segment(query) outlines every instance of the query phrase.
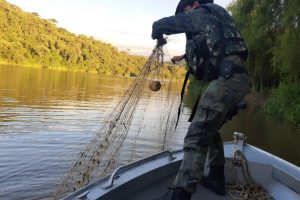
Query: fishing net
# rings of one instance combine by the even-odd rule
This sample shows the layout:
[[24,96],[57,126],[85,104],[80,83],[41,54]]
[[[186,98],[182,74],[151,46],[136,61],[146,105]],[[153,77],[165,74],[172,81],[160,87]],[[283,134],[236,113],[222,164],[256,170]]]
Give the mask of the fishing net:
[[[166,81],[162,79],[160,71],[164,64],[164,53],[162,47],[155,47],[148,59],[146,63],[141,70],[141,74],[136,78],[127,90],[109,117],[107,121],[91,140],[85,148],[79,155],[77,160],[71,169],[70,169],[55,193],[54,198],[56,199],[69,193],[75,191],[83,186],[87,185],[91,181],[109,174],[116,166],[122,145],[130,130],[132,123],[137,127],[136,136],[144,131],[145,125],[143,122],[145,110],[154,110],[148,107],[147,101],[152,101],[163,100],[158,107],[164,108],[163,113],[159,108],[153,123],[157,127],[153,135],[157,135],[161,142],[159,150],[166,150],[166,140],[174,130],[177,118],[177,109],[179,105],[179,89],[174,89],[173,78],[174,77],[173,68],[169,68],[172,75],[170,80]],[[125,164],[133,161],[138,154],[135,142],[132,142],[132,151],[134,151],[128,159],[122,162]],[[156,95],[155,98],[151,99],[153,93],[157,94],[157,92],[151,92],[149,88],[154,91],[158,91],[161,87],[166,92],[161,92],[160,95]],[[142,103],[140,101],[142,97],[144,99]]]

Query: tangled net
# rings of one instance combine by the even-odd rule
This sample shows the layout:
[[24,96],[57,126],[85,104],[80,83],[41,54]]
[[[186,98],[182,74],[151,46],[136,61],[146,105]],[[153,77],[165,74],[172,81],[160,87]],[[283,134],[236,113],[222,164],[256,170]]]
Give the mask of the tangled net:
[[[93,179],[105,176],[115,168],[117,157],[120,153],[120,149],[128,134],[131,123],[139,102],[143,95],[148,99],[147,95],[149,95],[148,80],[150,77],[159,79],[160,69],[163,65],[164,55],[162,47],[156,47],[141,70],[140,76],[136,78],[119,102],[102,128],[91,140],[83,152],[81,152],[78,159],[62,181],[54,195],[55,200],[88,184]],[[160,150],[165,150],[165,144],[168,134],[174,131],[176,120],[176,113],[179,101],[173,98],[180,95],[171,94],[172,86],[172,80],[171,80],[166,88],[168,92],[164,93],[164,104],[162,106],[168,112],[161,112],[158,118],[159,131],[163,141]],[[144,103],[138,108],[142,111],[147,105]],[[140,121],[134,123],[141,123],[142,117],[139,117]],[[138,133],[144,128],[140,126]],[[130,158],[127,162],[134,160],[134,158]],[[165,81],[164,85],[167,85]]]

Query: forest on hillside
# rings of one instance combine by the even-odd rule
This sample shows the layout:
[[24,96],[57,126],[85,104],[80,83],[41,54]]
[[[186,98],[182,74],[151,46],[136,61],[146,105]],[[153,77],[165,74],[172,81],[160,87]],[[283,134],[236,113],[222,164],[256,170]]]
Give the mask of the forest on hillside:
[[[37,66],[47,68],[65,69],[77,71],[94,72],[102,74],[128,76],[135,76],[139,74],[141,69],[146,62],[146,58],[142,56],[129,55],[127,52],[121,51],[109,44],[84,35],[77,35],[68,31],[63,28],[57,27],[55,19],[43,19],[36,13],[26,13],[16,6],[8,3],[4,0],[0,0],[0,64],[17,64],[31,66]],[[162,70],[163,78],[170,78],[172,72],[166,65]],[[184,69],[177,67],[175,69],[175,75],[177,79],[180,79],[184,73]]]
[[270,113],[286,119],[294,123],[300,128],[300,86],[299,82],[300,74],[300,0],[236,0],[229,6],[229,10],[233,16],[245,39],[249,50],[249,56],[247,62],[247,67],[252,79],[253,86],[256,91],[269,91],[271,88],[271,98],[266,102],[265,110]]

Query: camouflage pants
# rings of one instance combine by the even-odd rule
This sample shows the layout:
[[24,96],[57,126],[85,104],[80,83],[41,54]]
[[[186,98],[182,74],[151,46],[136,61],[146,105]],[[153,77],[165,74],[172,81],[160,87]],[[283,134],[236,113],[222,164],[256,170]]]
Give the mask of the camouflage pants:
[[233,74],[232,78],[226,79],[222,76],[215,80],[210,83],[199,103],[195,116],[190,126],[184,141],[184,157],[174,183],[177,187],[181,187],[189,192],[195,192],[197,183],[201,178],[204,168],[207,152],[209,152],[210,165],[216,165],[220,166],[224,165],[225,160],[224,159],[223,144],[222,139],[218,131],[220,129],[227,114],[234,106],[244,98],[248,90],[248,75],[240,73],[238,74]]

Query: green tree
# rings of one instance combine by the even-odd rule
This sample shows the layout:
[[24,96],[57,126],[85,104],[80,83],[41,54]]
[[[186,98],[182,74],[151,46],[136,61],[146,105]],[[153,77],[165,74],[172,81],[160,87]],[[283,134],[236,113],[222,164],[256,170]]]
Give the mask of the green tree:
[[237,0],[231,4],[229,8],[246,41],[249,48],[249,57],[247,61],[247,66],[254,83],[255,89],[260,90],[264,86],[273,87],[269,101],[267,101],[265,110],[269,113],[283,117],[299,126],[300,120],[299,112],[300,104],[299,97],[300,59],[299,55],[300,49],[300,1],[296,0]]
[[138,74],[141,66],[145,64],[146,58],[139,56],[134,56],[130,55],[126,52],[121,52],[111,45],[94,39],[93,37],[89,37],[82,35],[76,35],[56,26],[56,19],[41,19],[37,13],[28,13],[24,12],[16,6],[9,4],[4,0],[0,0],[0,60],[3,62],[17,64],[33,64],[48,68],[64,68],[72,70],[76,70],[103,73],[108,74],[125,75]]

